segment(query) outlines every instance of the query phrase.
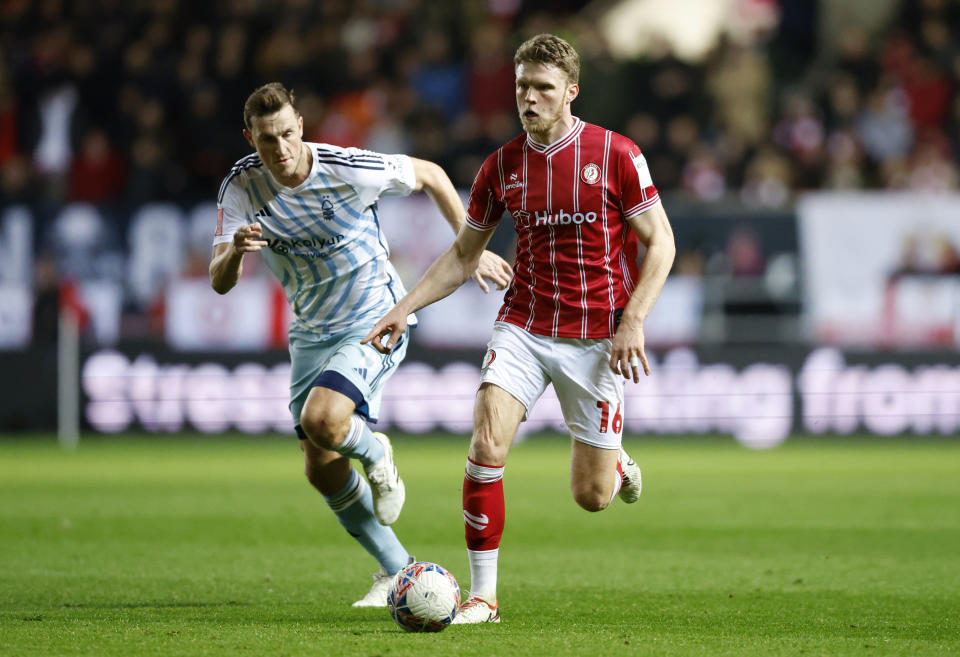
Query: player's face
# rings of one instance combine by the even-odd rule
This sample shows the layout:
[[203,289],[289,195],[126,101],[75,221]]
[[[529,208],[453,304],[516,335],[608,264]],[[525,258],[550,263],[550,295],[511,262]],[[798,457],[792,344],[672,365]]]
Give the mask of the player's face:
[[276,113],[251,119],[251,129],[243,131],[250,144],[254,147],[267,168],[280,183],[298,185],[308,172],[310,162],[305,159],[305,150],[302,139],[303,131],[303,120],[289,104]]
[[570,104],[578,92],[578,85],[570,84],[564,72],[552,64],[521,62],[516,68],[516,98],[519,116],[524,130],[542,143],[550,143],[561,136],[568,126],[568,121],[571,117]]

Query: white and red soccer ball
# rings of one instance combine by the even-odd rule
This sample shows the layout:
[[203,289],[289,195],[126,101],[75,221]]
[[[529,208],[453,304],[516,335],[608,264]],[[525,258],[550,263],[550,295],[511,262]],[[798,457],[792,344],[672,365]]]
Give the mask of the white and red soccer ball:
[[439,632],[451,623],[457,612],[460,602],[460,588],[454,576],[440,565],[429,562],[415,562],[400,570],[395,577],[393,587],[388,596],[388,607],[392,617],[400,627],[409,632]]

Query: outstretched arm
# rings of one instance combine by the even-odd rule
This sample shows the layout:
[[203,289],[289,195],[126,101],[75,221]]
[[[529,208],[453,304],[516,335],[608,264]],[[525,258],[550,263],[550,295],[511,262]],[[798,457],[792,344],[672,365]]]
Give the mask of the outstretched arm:
[[[464,225],[451,247],[435,260],[421,279],[384,317],[380,319],[361,343],[372,343],[374,347],[383,353],[389,353],[406,330],[408,315],[426,306],[451,294],[473,275],[493,231],[479,231]],[[385,345],[382,340],[385,336],[390,336]]]
[[[639,370],[641,365],[644,373],[649,376],[650,370],[644,349],[643,323],[661,292],[672,266],[676,251],[673,232],[663,205],[659,202],[644,213],[627,220],[640,240],[646,247],[646,254],[643,259],[638,282],[625,309],[613,340],[609,367],[616,373],[639,382]],[[637,359],[639,364],[631,364],[632,359]]]
[[[454,232],[458,236],[465,223],[466,212],[460,198],[448,176],[440,166],[432,162],[411,157],[417,181],[414,191],[423,191],[430,197]],[[490,279],[501,291],[509,284],[512,274],[511,266],[499,256],[489,251],[483,251],[475,271],[471,275],[485,294],[490,290],[485,279]]]
[[242,258],[245,253],[258,251],[268,243],[262,239],[262,230],[260,224],[256,222],[251,224],[242,226],[234,233],[232,242],[218,244],[213,247],[211,261],[209,267],[209,275],[213,289],[220,294],[225,294],[236,285],[242,271]]

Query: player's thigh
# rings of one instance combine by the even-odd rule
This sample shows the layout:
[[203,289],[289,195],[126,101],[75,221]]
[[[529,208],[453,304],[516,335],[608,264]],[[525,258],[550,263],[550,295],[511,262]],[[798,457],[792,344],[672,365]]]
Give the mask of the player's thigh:
[[550,346],[549,341],[541,336],[537,336],[506,322],[496,322],[495,327],[481,366],[481,384],[491,384],[506,392],[522,405],[525,410],[523,420],[543,393],[550,381],[544,366],[545,359],[549,358]]
[[[291,361],[291,396],[290,409],[295,423],[299,423],[302,410],[317,387],[333,391],[351,400],[354,406],[351,410],[370,420],[377,420],[385,384],[404,358],[409,340],[409,331],[404,335],[390,354],[382,354],[370,345],[362,345],[361,341],[368,331],[364,327],[327,340],[312,342],[301,339],[292,339],[290,347]],[[324,400],[332,398],[324,395]]]
[[621,444],[623,425],[623,408],[624,398],[623,379],[612,372],[609,367],[609,340],[557,340],[550,374],[567,427],[574,440],[597,448],[618,451]]
[[542,362],[549,354],[548,342],[508,323],[498,322],[495,326],[481,369],[481,386],[477,394],[474,416],[474,432],[470,450],[471,458],[490,465],[501,465],[520,425],[550,382]]
[[474,429],[468,454],[469,458],[475,462],[485,465],[499,466],[505,463],[507,454],[518,429],[526,414],[526,407],[509,392],[491,383],[482,383],[476,397],[474,412]]

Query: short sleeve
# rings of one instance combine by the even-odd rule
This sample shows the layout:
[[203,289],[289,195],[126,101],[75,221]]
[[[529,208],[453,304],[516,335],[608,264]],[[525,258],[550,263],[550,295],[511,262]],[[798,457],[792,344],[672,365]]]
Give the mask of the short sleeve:
[[616,150],[619,159],[618,166],[620,173],[620,199],[624,217],[629,218],[641,214],[655,205],[659,200],[659,194],[653,183],[646,160],[637,145],[625,139],[622,147]]
[[213,243],[215,245],[232,241],[234,233],[241,226],[248,223],[246,203],[243,194],[235,179],[225,182],[222,194],[218,201],[218,212],[217,223]]
[[356,148],[343,148],[324,144],[317,145],[315,150],[320,168],[352,186],[365,207],[372,206],[381,196],[400,196],[409,195],[416,186],[416,178],[412,161],[408,156],[401,154],[388,155]]
[[477,230],[484,231],[490,230],[496,227],[503,214],[505,207],[493,183],[494,166],[494,155],[486,160],[475,178],[469,197],[466,222],[471,227]]

